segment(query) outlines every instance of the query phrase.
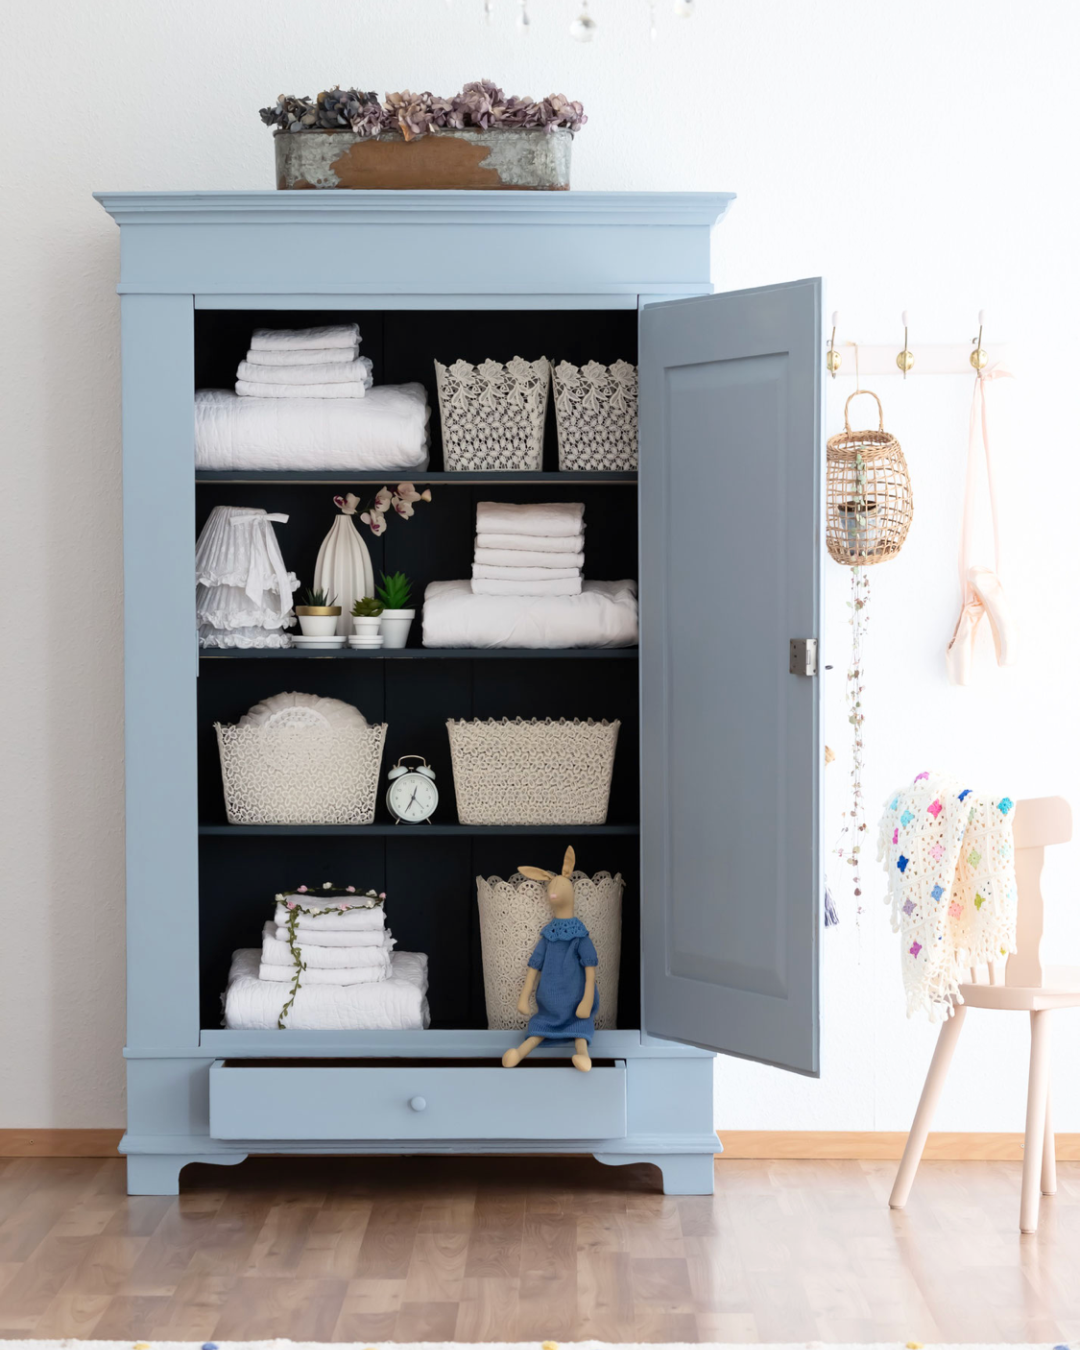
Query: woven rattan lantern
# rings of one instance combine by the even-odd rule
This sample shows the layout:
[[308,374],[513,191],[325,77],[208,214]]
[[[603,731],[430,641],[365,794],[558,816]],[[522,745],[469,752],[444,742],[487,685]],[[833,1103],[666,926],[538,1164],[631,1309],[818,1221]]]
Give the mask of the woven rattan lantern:
[[[874,565],[897,555],[905,541],[913,515],[913,499],[907,467],[899,442],[884,430],[881,402],[871,391],[856,390],[845,403],[845,431],[827,440],[827,500],[826,539],[829,555],[839,563],[855,567]],[[847,411],[851,402],[860,392],[874,398],[879,410],[878,430],[852,431]]]

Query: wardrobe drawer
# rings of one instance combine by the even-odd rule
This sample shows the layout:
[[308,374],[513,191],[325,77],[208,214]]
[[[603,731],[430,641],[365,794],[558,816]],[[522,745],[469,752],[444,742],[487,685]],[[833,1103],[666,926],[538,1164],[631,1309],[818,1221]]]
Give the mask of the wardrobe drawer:
[[498,1064],[461,1066],[446,1062],[416,1066],[398,1062],[392,1067],[302,1061],[272,1062],[218,1060],[210,1068],[210,1136],[219,1139],[313,1140],[504,1139],[591,1139],[623,1137],[626,1132],[625,1064],[621,1060],[583,1073],[564,1063],[541,1062],[508,1070]]

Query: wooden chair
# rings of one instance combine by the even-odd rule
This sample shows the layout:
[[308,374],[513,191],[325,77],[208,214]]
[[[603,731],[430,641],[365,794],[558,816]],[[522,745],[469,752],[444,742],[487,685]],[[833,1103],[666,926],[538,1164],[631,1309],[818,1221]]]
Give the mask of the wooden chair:
[[1039,1192],[1052,1196],[1057,1187],[1049,1075],[1049,1017],[1055,1009],[1080,1006],[1080,967],[1044,967],[1039,953],[1044,925],[1044,903],[1040,885],[1045,846],[1067,842],[1073,837],[1070,805],[1060,797],[1018,801],[1014,821],[1015,862],[1018,887],[1017,952],[1007,958],[1002,984],[998,964],[971,969],[972,982],[960,985],[963,1002],[956,1005],[953,1013],[943,1024],[889,1202],[897,1210],[906,1204],[968,1007],[1029,1012],[1031,1027],[1031,1044],[1019,1229],[1034,1234],[1038,1226]]

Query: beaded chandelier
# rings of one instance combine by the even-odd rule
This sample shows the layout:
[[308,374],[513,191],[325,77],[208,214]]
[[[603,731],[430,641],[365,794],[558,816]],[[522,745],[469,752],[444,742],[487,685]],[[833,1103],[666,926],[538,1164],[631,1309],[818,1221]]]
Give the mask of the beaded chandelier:
[[[597,22],[589,11],[589,0],[582,0],[581,13],[570,23],[569,32],[575,40],[585,43],[593,41],[599,28]],[[530,12],[530,0],[517,0],[518,10],[517,26],[523,32],[528,32],[532,23]],[[658,0],[645,0],[645,10],[650,38],[655,38],[657,34],[657,12]],[[670,0],[673,13],[677,18],[689,18],[694,14],[695,0]],[[482,0],[484,18],[490,22],[498,6],[498,0]]]

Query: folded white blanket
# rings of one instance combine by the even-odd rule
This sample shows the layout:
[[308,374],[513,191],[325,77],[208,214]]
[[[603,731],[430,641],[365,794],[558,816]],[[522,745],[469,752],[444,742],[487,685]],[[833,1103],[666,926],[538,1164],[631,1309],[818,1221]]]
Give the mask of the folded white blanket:
[[559,580],[509,580],[475,579],[471,582],[473,593],[477,595],[512,596],[546,596],[569,597],[581,594],[582,584],[580,575],[575,572],[573,577]]
[[319,348],[303,349],[291,348],[268,350],[250,349],[246,359],[249,364],[265,367],[330,364],[346,364],[356,359],[359,353],[359,342],[350,346],[338,348]]
[[[301,987],[285,1019],[285,1028],[300,1030],[385,1030],[418,1029],[428,1026],[427,984],[427,955],[404,952],[393,955],[391,977],[373,984]],[[260,950],[243,948],[234,953],[227,991],[224,997],[224,1024],[228,1029],[251,1030],[276,1028],[288,995],[288,985],[258,979]]]
[[480,565],[507,567],[528,567],[545,569],[580,568],[584,565],[584,553],[563,551],[533,551],[497,548],[478,547],[474,554],[474,563]]
[[[314,928],[303,929],[301,935],[301,944],[304,950],[317,949],[321,951],[343,949],[346,956],[350,950],[367,947],[380,948],[391,931],[378,929],[366,930],[318,930]],[[289,932],[287,928],[279,926],[273,928],[273,937],[288,946]],[[344,964],[354,964],[350,960]]]
[[356,399],[365,397],[369,386],[368,382],[354,381],[298,385],[281,383],[259,383],[238,379],[235,388],[237,395],[243,397],[294,399]]
[[421,472],[428,466],[428,402],[422,384],[378,385],[360,399],[273,398],[243,397],[226,390],[200,390],[195,395],[196,468],[212,470],[243,469],[277,470],[306,469],[395,471],[401,469]]
[[[382,904],[369,907],[358,907],[343,911],[337,906],[316,907],[314,899],[311,904],[304,903],[304,909],[319,909],[315,914],[300,914],[296,922],[297,932],[301,934],[338,931],[384,931],[385,913]],[[288,927],[290,914],[286,903],[278,902],[275,907],[274,922],[277,927]]]
[[[318,985],[348,986],[381,982],[388,978],[390,962],[379,965],[347,968],[309,968],[302,971],[300,988]],[[285,985],[292,981],[295,973],[294,968],[262,962],[259,966],[259,980]]]
[[370,385],[372,381],[372,361],[365,357],[359,357],[350,361],[271,366],[263,365],[246,360],[241,362],[237,370],[237,380],[249,382],[294,385],[311,385],[353,381]]
[[259,329],[254,331],[250,344],[251,350],[296,350],[349,347],[360,341],[358,324],[352,324],[324,326],[293,330]]
[[496,502],[478,502],[477,507],[477,533],[514,534],[527,534],[554,537],[578,536],[582,531],[584,507],[582,503],[553,503],[515,504]]
[[577,534],[561,536],[498,533],[487,530],[478,531],[474,541],[476,549],[552,552],[560,553],[568,551],[580,552],[584,546],[584,526]]
[[[301,962],[310,968],[343,969],[372,966],[388,972],[390,967],[390,957],[395,941],[388,930],[383,931],[380,942],[330,947],[310,944],[302,940],[298,945]],[[274,923],[269,921],[264,925],[261,964],[286,967],[291,971],[295,964],[292,950],[287,939],[278,939]],[[355,938],[366,934],[350,934]]]
[[621,647],[636,644],[638,637],[636,586],[633,581],[607,582],[585,581],[580,595],[569,597],[536,597],[473,595],[469,580],[435,581],[426,587],[423,611],[423,644],[428,647],[499,648]]
[[480,562],[474,562],[472,569],[473,579],[481,579],[515,581],[555,581],[581,578],[581,568],[574,566],[564,568],[535,566],[495,566]]

